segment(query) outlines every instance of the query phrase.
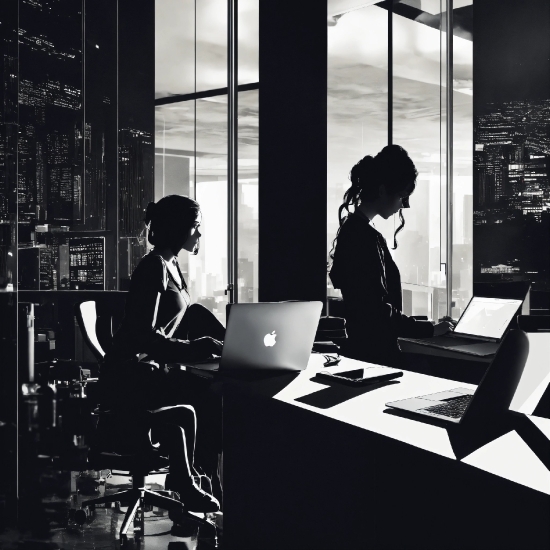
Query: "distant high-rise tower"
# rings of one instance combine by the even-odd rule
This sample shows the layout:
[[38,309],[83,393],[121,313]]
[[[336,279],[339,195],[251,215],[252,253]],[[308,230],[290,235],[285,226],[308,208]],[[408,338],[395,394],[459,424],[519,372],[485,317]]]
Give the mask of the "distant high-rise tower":
[[144,211],[148,203],[154,200],[154,152],[151,134],[140,130],[126,128],[120,130],[119,137],[119,232],[120,238],[129,237],[137,237],[143,228]]

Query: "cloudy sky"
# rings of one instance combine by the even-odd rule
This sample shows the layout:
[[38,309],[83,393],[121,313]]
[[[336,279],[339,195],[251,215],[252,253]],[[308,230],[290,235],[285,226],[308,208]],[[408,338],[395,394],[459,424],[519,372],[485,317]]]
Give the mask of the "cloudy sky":
[[[157,0],[155,16],[156,36],[155,55],[156,97],[163,97],[225,87],[227,86],[227,0],[201,0],[196,2],[197,8],[195,13],[195,0]],[[238,24],[239,84],[258,82],[258,0],[238,0]],[[196,90],[195,87],[195,65],[196,67]]]

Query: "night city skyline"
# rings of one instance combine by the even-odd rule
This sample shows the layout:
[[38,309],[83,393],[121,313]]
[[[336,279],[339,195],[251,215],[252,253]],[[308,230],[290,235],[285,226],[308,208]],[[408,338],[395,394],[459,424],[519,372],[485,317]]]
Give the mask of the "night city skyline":
[[[4,90],[8,89],[7,80],[18,77],[19,86],[12,86],[11,101],[18,101],[17,178],[17,204],[19,263],[19,290],[117,289],[117,279],[127,279],[146,248],[141,246],[129,257],[125,238],[131,235],[137,237],[146,204],[154,195],[152,130],[140,116],[132,117],[132,107],[139,104],[140,91],[130,92],[126,84],[124,99],[117,96],[117,82],[127,71],[119,66],[116,52],[119,35],[131,29],[116,29],[116,5],[103,0],[93,5],[65,0],[45,0],[41,2],[21,2],[19,9],[18,58],[14,60],[14,73],[4,72]],[[64,257],[67,250],[72,250],[77,242],[93,256],[98,240],[102,243],[101,262],[93,268],[81,264],[79,270],[66,269]],[[3,192],[0,213],[3,222],[10,222],[5,196]],[[3,163],[8,139],[4,138],[0,153]],[[119,112],[117,102],[125,99],[127,106]],[[66,261],[76,261],[72,251]],[[38,249],[29,254],[23,249]],[[117,253],[120,257],[117,275]]]
[[550,212],[549,208],[550,142],[550,36],[548,32],[550,5],[546,0],[530,0],[528,9],[513,0],[485,0],[474,5],[474,153],[474,180],[473,271],[474,281],[527,281],[531,283],[531,312],[548,313],[550,282]]
[[[535,290],[548,290],[548,259],[550,252],[548,233],[550,226],[550,99],[518,100],[499,103],[487,103],[484,114],[475,117],[474,190],[474,238],[478,238],[475,259],[474,276],[499,276],[504,279],[529,280]],[[515,237],[510,239],[513,232]]]

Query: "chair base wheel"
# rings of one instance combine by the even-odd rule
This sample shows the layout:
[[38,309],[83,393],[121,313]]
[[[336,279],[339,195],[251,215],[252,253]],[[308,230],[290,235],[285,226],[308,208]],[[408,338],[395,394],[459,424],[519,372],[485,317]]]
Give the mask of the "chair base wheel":
[[84,507],[80,509],[74,511],[74,513],[69,515],[78,525],[82,526],[86,523],[91,523],[95,518],[95,506],[90,507]]

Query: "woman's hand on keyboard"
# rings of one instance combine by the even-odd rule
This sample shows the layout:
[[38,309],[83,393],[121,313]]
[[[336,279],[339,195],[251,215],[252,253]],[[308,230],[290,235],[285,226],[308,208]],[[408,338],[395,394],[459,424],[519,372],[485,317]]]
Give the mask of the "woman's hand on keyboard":
[[453,324],[451,322],[447,321],[443,321],[434,325],[434,332],[433,336],[439,336],[447,333],[453,330],[454,328]]
[[450,322],[455,328],[458,322],[452,318],[448,316],[445,316],[441,318],[440,317],[439,322],[447,321]]

